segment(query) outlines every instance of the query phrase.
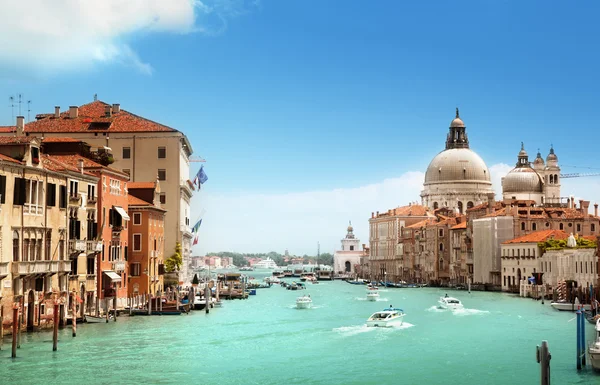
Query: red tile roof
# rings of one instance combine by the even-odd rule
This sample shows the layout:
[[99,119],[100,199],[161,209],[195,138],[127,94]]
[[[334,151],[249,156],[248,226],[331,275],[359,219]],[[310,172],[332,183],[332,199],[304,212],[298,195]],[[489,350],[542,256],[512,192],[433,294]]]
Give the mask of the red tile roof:
[[465,221],[461,222],[463,223],[458,224],[451,228],[451,230],[455,230],[466,229],[467,227],[467,222]]
[[0,137],[0,144],[23,144],[30,143],[36,137],[30,136],[18,136],[20,137],[12,136],[3,136],[5,137]]
[[126,174],[121,171],[108,167],[104,166],[89,159],[83,156],[76,154],[69,155],[45,155],[49,162],[54,162],[62,166],[71,171],[79,171],[79,159],[83,160],[83,165],[84,169],[101,169],[105,170],[122,175],[126,179],[128,178],[127,174]]
[[426,219],[419,222],[418,222],[406,227],[407,228],[419,228],[427,226],[428,224],[432,222],[432,219]]
[[559,240],[567,239],[570,235],[561,230],[541,230],[507,241],[503,242],[503,244],[528,243],[536,243],[545,241],[551,238]]
[[42,142],[43,143],[80,143],[85,141],[82,141],[84,140],[67,137],[45,137]]
[[156,182],[129,182],[128,185],[128,189],[154,189],[156,184]]
[[152,206],[152,204],[134,196],[130,194],[128,196],[128,205],[131,206]]
[[19,161],[8,156],[1,154],[0,155],[0,160],[5,161],[11,162],[14,163],[21,164],[23,163]]
[[386,216],[429,216],[429,211],[427,207],[420,205],[414,204],[412,205],[404,206],[395,208],[384,212],[380,212],[377,217]]
[[77,118],[71,119],[68,111],[61,113],[59,118],[55,118],[53,114],[40,114],[36,116],[38,120],[25,124],[25,132],[52,132],[56,133],[61,132],[179,132],[176,130],[167,126],[139,116],[122,109],[117,113],[113,113],[111,117],[105,117],[105,107],[110,105],[101,101],[95,101],[78,107],[78,114]]
[[16,130],[16,126],[0,126],[0,132],[15,132]]

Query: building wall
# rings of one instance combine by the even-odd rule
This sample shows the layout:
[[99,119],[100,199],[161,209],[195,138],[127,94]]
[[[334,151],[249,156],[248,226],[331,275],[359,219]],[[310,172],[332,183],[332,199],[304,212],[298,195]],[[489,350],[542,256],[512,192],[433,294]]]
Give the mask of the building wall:
[[473,282],[497,285],[501,285],[501,243],[514,238],[512,217],[495,217],[491,218],[484,218],[473,221],[473,264],[474,268],[473,277]]
[[501,245],[502,289],[504,291],[510,291],[511,289],[515,291],[519,290],[520,281],[526,278],[531,277],[533,273],[540,272],[540,249],[536,242],[530,243],[508,244]]
[[568,248],[559,250],[547,250],[540,259],[540,271],[544,273],[543,278],[545,283],[555,287],[559,281],[566,280],[573,280],[577,281],[579,287],[583,286],[588,288],[590,284],[596,284],[598,279],[598,261],[596,249],[591,249],[583,248],[579,249],[575,248]]

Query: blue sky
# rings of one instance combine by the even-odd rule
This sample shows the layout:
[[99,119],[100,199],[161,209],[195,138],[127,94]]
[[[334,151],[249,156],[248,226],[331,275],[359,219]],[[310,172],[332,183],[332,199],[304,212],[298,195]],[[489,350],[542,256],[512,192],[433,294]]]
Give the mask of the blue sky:
[[[418,200],[420,177],[432,157],[443,148],[447,128],[457,106],[467,126],[472,148],[483,157],[497,180],[515,161],[522,140],[532,157],[539,146],[544,158],[552,142],[565,172],[592,171],[564,166],[599,167],[593,159],[599,110],[598,6],[594,4],[566,6],[564,2],[470,1],[329,1],[231,0],[154,2],[152,7],[133,0],[125,7],[105,8],[101,5],[58,1],[52,8],[72,11],[56,13],[57,23],[34,15],[50,12],[44,2],[32,0],[1,6],[0,33],[7,49],[0,53],[0,89],[7,103],[0,110],[0,125],[13,123],[7,97],[19,93],[32,102],[32,114],[52,111],[54,106],[79,105],[91,101],[95,93],[105,101],[186,132],[198,156],[208,159],[205,167],[209,180],[194,201],[194,209],[206,211],[197,253],[220,250],[261,251],[289,249],[298,254],[313,253],[318,240],[327,251],[336,247],[350,219],[366,244],[369,213]],[[594,201],[598,178],[564,181],[563,194],[572,193]],[[34,27],[28,20],[40,20]]]

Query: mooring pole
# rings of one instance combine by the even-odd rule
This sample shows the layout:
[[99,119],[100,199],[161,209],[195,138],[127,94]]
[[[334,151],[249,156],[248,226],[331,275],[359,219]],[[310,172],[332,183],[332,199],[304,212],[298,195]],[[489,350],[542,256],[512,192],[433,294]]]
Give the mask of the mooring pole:
[[53,321],[53,351],[57,351],[58,334],[59,322],[59,306],[58,302],[55,302],[54,306]]
[[581,343],[581,311],[577,310],[576,314],[577,332],[576,336],[577,344],[577,355],[576,360],[577,370],[581,370],[581,352],[582,348]]
[[19,323],[18,316],[18,304],[15,303],[13,306],[12,331],[12,352],[11,356],[12,358],[16,358],[18,333],[17,327],[18,321]]
[[550,365],[551,355],[549,352],[548,345],[547,341],[543,340],[541,346],[537,345],[536,352],[537,362],[540,363],[541,373],[541,385],[550,385]]
[[581,354],[581,363],[584,368],[586,365],[586,356],[585,335],[585,317],[583,313],[583,311],[580,317],[581,328],[580,326],[581,332],[580,336]]
[[3,306],[1,303],[1,297],[0,299],[0,350],[2,350],[3,344],[4,333],[3,320],[4,315]]
[[206,314],[209,314],[209,309],[211,300],[210,289],[207,281],[205,288],[205,294],[204,292],[205,298],[205,310]]
[[117,320],[117,294],[115,290],[115,297],[113,297],[113,304],[114,318],[114,322],[118,321]]
[[75,337],[76,337],[76,317],[77,319],[76,310],[76,295],[74,291],[73,295],[72,312],[72,336]]

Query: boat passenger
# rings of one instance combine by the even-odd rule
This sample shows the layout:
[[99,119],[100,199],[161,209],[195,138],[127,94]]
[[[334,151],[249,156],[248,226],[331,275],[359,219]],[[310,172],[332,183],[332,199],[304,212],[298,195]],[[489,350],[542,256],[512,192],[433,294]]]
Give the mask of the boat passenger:
[[445,297],[446,298],[448,298],[448,294],[446,292]]

